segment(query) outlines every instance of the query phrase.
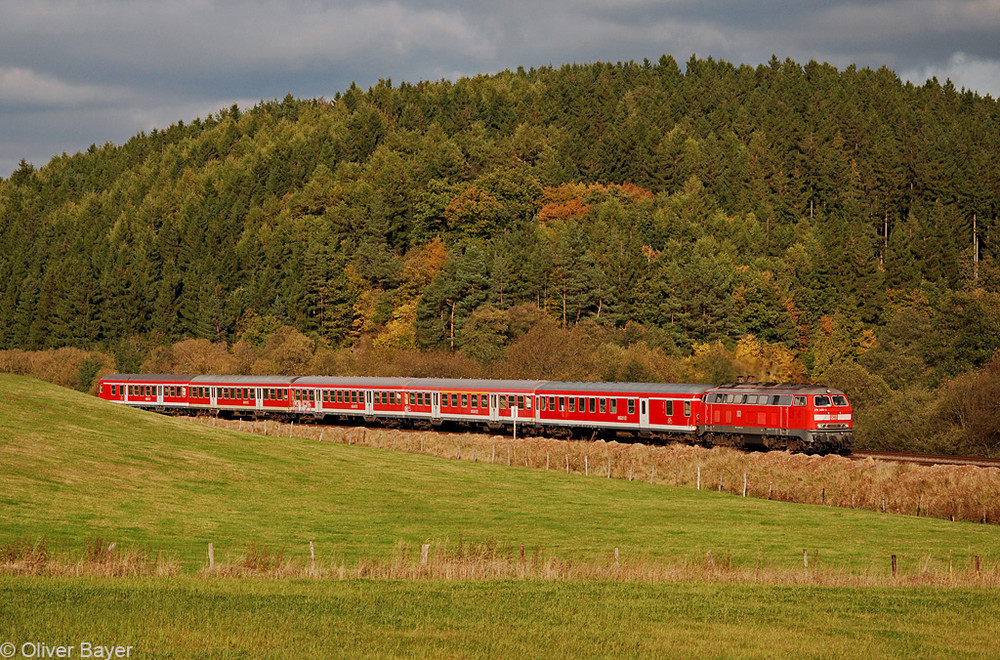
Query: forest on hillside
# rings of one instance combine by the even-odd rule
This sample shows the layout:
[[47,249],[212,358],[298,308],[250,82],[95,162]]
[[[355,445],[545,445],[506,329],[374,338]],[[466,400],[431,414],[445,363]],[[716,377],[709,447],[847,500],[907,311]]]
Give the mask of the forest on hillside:
[[417,374],[636,380],[764,378],[820,381],[845,388],[859,404],[859,435],[870,444],[988,452],[1000,450],[1000,412],[990,396],[1000,339],[1000,102],[932,80],[921,86],[904,83],[891,71],[777,60],[755,67],[692,57],[683,68],[667,55],[657,61],[521,69],[459,80],[352,87],[327,100],[276,99],[249,110],[232,109],[35,166],[26,163],[0,186],[0,366],[25,371],[28,352],[71,348],[104,356],[82,362],[111,369],[168,368],[177,344],[227,354],[235,371],[275,367],[265,356],[293,336],[310,355],[293,364],[301,372],[375,373],[393,369]]

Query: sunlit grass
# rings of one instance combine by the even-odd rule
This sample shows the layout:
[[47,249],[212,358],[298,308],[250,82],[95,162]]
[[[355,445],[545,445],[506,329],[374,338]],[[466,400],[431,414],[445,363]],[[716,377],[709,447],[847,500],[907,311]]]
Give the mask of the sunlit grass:
[[819,658],[995,657],[995,641],[1000,635],[1000,597],[995,590],[959,589],[827,588],[823,587],[696,584],[638,584],[607,582],[470,581],[389,581],[207,580],[192,578],[101,580],[0,577],[0,640],[77,644],[82,640],[135,646],[133,657],[575,657],[627,657],[720,658],[724,657]]
[[177,562],[186,573],[207,568],[209,542],[219,564],[235,564],[253,542],[304,566],[312,540],[320,565],[354,567],[360,560],[385,561],[395,558],[399,544],[418,549],[423,543],[486,543],[579,562],[604,562],[617,547],[623,561],[702,563],[708,554],[735,567],[800,569],[807,549],[812,569],[867,574],[888,573],[890,555],[896,554],[900,573],[967,571],[977,554],[985,570],[994,570],[1000,550],[1000,530],[996,526],[887,515],[865,511],[790,504],[622,479],[602,479],[552,470],[506,467],[506,454],[494,464],[451,460],[402,451],[388,451],[362,446],[241,433],[125,408],[26,378],[0,375],[0,542],[43,540],[52,553],[73,553],[95,538]]

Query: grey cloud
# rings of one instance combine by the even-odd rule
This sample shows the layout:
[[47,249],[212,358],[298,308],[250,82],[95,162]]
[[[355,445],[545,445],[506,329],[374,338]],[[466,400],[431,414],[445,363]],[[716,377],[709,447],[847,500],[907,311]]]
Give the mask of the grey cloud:
[[93,142],[122,141],[137,132],[206,114],[242,99],[244,104],[284,96],[331,96],[354,80],[364,87],[383,77],[414,82],[514,68],[602,60],[654,60],[669,52],[682,64],[692,54],[740,63],[764,63],[774,54],[803,62],[813,59],[843,67],[851,63],[876,68],[885,64],[916,83],[931,76],[1000,97],[1000,0],[867,0],[788,3],[784,0],[510,0],[504,3],[493,0],[380,0],[375,2],[318,0],[178,0],[171,2],[144,0],[7,0],[0,31],[0,175],[5,175],[22,155],[41,166],[51,154],[83,148]]

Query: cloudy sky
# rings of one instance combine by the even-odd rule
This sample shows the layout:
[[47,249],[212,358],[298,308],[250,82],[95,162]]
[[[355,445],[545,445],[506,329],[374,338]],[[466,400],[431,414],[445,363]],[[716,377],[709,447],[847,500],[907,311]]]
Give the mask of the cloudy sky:
[[365,89],[380,78],[413,82],[572,62],[652,60],[668,52],[682,65],[693,54],[749,65],[768,61],[772,54],[804,63],[814,59],[843,68],[852,63],[873,68],[885,65],[919,85],[932,76],[1000,99],[1000,0],[516,0],[376,0],[371,2],[320,0],[3,0],[0,12],[0,177],[9,176],[23,157],[39,168],[56,154],[77,152],[109,141],[120,144],[138,132],[204,116],[236,103],[249,108],[262,99],[331,97],[355,81]]

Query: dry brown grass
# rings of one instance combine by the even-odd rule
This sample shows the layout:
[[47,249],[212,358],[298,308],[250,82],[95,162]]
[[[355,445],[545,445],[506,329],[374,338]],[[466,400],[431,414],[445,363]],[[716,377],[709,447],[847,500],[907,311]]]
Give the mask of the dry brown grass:
[[540,549],[487,543],[453,542],[445,540],[416,546],[399,543],[394,557],[382,560],[362,559],[353,564],[334,562],[307,563],[288,558],[283,554],[252,543],[234,562],[217,564],[200,572],[201,577],[345,580],[432,580],[455,581],[482,580],[601,581],[647,583],[688,583],[769,584],[776,585],[803,584],[827,586],[971,587],[1000,588],[1000,566],[963,567],[931,568],[931,559],[894,576],[889,565],[872,567],[862,572],[816,568],[789,569],[775,567],[759,562],[752,566],[734,565],[727,556],[662,560],[623,556],[615,549],[605,557],[594,560],[577,560],[548,553]]
[[19,575],[68,577],[115,577],[170,576],[180,574],[179,563],[142,549],[119,549],[113,541],[109,543],[97,537],[89,541],[82,554],[63,550],[50,550],[45,540],[28,541],[19,539],[0,547],[0,573]]
[[597,477],[637,480],[683,487],[719,490],[743,496],[745,477],[747,497],[995,524],[1000,522],[1000,469],[969,466],[932,466],[871,460],[853,460],[838,456],[810,456],[785,452],[748,453],[726,448],[707,448],[677,444],[662,446],[626,442],[572,441],[535,437],[521,438],[471,433],[452,433],[322,425],[311,425],[200,418],[201,423],[273,436],[296,437],[420,453],[445,458],[572,472]]

